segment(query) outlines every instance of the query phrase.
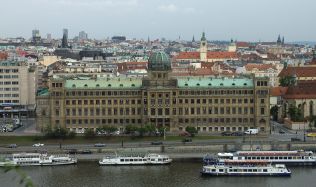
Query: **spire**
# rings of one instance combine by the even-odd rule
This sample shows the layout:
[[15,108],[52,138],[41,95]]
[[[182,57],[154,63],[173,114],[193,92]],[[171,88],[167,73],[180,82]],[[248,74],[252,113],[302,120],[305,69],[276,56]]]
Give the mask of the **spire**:
[[277,44],[281,44],[282,40],[281,42],[281,38],[280,33],[277,40]]
[[206,41],[205,32],[202,33],[201,41]]
[[192,42],[195,42],[195,38],[193,34]]
[[285,41],[284,36],[282,38],[282,45],[284,45]]

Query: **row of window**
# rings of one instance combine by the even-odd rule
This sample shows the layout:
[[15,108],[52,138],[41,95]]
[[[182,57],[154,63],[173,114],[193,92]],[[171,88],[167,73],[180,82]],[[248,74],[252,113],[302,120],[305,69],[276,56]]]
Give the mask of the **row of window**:
[[[196,107],[186,107],[184,108],[177,108],[172,108],[170,112],[170,108],[150,108],[150,115],[154,116],[157,115],[210,115],[214,114],[227,115],[234,114],[245,115],[254,114],[254,107]],[[77,108],[79,109],[74,108],[70,109],[71,108],[66,108],[66,116],[89,116],[112,115],[141,115],[142,108]],[[261,115],[265,115],[265,109],[263,106],[261,109]],[[60,115],[60,110],[56,109],[55,113],[56,117]],[[148,115],[147,108],[144,108],[144,115]]]
[[196,90],[190,90],[192,91],[186,90],[188,91],[181,91],[180,90],[179,95],[252,95],[254,93],[253,90],[204,90],[200,91]]
[[254,119],[252,118],[196,118],[198,119],[190,118],[192,119],[186,118],[180,118],[179,121],[180,124],[186,124],[190,123],[194,124],[196,123],[200,124],[215,123],[248,123],[253,123],[254,121]]
[[1,81],[0,80],[0,85],[17,85],[20,83],[17,81],[11,81],[13,82],[9,81],[3,81],[5,82]]
[[1,100],[0,98],[0,103],[19,103],[19,100]]
[[0,75],[0,79],[4,79],[2,78],[7,79],[13,78],[12,79],[20,77],[17,75]]
[[0,97],[19,97],[19,94],[0,94]]
[[0,90],[1,91],[17,91],[20,89],[17,87],[9,88],[11,87],[5,88],[1,87]]
[[[66,125],[88,125],[88,124],[92,125],[96,125],[113,124],[111,123],[118,124],[141,124],[142,119],[89,119],[71,119],[73,120],[67,119],[66,121]],[[55,120],[56,124],[59,124],[59,120]]]
[[0,69],[0,73],[12,73],[10,72],[14,73],[18,73],[20,71],[17,69]]
[[66,91],[66,96],[114,96],[125,95],[129,96],[133,95],[137,95],[141,96],[141,91],[68,91],[67,93]]
[[[173,104],[177,104],[177,100],[179,104],[243,104],[254,103],[254,99],[250,98],[251,99],[245,98],[244,99],[173,99],[172,102]],[[126,105],[130,104],[134,105],[135,104],[141,104],[141,100],[139,99],[118,99],[120,100],[114,99],[110,99],[106,100],[66,100],[66,105],[83,105],[81,104],[88,105],[88,104],[92,105],[96,104],[97,105],[101,104],[104,105],[110,105],[114,104],[115,105],[119,104],[121,105],[126,104]],[[151,106],[156,104],[160,105],[164,104],[169,105],[170,103],[170,99],[151,99],[150,102]],[[261,104],[265,104],[265,99],[261,99],[260,102]],[[55,105],[59,105],[60,104],[59,100],[55,101]],[[143,103],[147,105],[147,99],[144,99]]]

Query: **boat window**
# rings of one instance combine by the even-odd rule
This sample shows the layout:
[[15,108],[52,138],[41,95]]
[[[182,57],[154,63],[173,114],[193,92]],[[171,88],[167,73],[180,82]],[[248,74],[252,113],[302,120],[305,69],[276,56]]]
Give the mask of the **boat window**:
[[212,172],[216,172],[216,169],[212,169]]
[[269,159],[273,159],[273,157],[269,157]]
[[255,158],[259,160],[260,160],[260,157]]
[[257,169],[253,169],[253,172],[257,172]]
[[263,172],[267,172],[267,169],[263,169]]
[[223,172],[223,169],[219,169],[219,172]]
[[124,162],[124,159],[120,159],[121,162]]

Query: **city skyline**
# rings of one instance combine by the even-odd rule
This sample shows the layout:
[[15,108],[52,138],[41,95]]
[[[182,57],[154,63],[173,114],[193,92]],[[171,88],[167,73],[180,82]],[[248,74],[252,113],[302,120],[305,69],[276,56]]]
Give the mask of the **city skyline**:
[[[62,38],[62,28],[68,28],[70,39],[78,35],[80,31],[84,31],[88,33],[90,38],[102,39],[116,35],[124,35],[128,38],[147,39],[148,36],[151,39],[164,38],[173,40],[180,38],[186,40],[191,40],[194,35],[195,39],[199,39],[201,32],[204,30],[209,40],[228,40],[232,38],[239,41],[275,41],[278,35],[281,34],[287,42],[296,41],[315,41],[316,38],[311,31],[316,29],[312,22],[312,18],[316,17],[316,13],[312,10],[316,3],[311,0],[303,0],[298,2],[281,0],[275,1],[269,0],[262,2],[254,2],[250,0],[242,0],[234,1],[228,0],[220,1],[214,0],[210,1],[202,0],[192,2],[185,0],[160,1],[130,0],[94,0],[90,1],[84,0],[59,0],[55,1],[41,0],[30,0],[26,1],[16,0],[4,0],[3,3],[7,8],[2,13],[7,16],[0,32],[0,38],[13,37],[21,36],[27,38],[31,38],[31,31],[39,28],[41,37],[46,37],[46,33],[51,33],[53,38]],[[15,9],[14,15],[10,12]]]

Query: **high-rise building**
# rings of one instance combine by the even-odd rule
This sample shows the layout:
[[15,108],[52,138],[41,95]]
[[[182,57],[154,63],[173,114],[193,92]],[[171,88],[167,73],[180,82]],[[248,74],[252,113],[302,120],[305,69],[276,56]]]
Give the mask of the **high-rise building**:
[[47,35],[47,41],[51,41],[52,39],[51,34],[49,32]]
[[61,47],[64,48],[68,48],[69,47],[68,44],[68,29],[63,29],[63,32],[62,45]]
[[38,29],[34,29],[33,31],[32,29],[32,42],[36,43],[40,42],[41,38],[40,33]]
[[87,40],[88,39],[88,35],[85,31],[81,31],[80,33],[79,31],[79,38],[77,39],[82,40]]

